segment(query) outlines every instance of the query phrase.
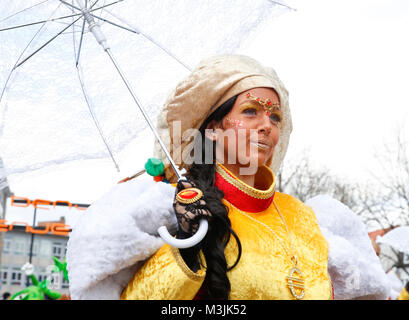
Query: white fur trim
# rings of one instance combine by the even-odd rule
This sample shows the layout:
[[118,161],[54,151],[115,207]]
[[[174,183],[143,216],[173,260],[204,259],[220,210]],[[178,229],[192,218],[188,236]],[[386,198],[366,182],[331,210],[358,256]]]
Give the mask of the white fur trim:
[[314,210],[321,230],[329,245],[329,250],[328,269],[334,289],[334,295],[336,300],[357,299],[386,299],[390,291],[390,285],[385,272],[382,267],[379,259],[376,255],[364,224],[355,213],[350,210],[347,206],[327,195],[320,195],[306,201],[305,204],[309,206]]
[[67,246],[67,265],[70,283],[70,291],[71,299],[119,299],[121,292],[136,271],[138,265],[156,252],[164,243],[157,233],[157,228],[165,224],[170,232],[176,232],[177,223],[172,204],[174,196],[175,188],[169,184],[153,182],[152,177],[140,178],[124,183],[118,184],[102,198],[91,205],[73,227]]

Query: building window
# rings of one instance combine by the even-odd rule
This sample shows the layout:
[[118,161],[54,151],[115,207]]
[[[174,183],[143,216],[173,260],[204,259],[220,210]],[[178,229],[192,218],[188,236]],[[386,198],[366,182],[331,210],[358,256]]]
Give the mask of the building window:
[[68,289],[69,287],[69,283],[62,275],[62,281],[61,288],[64,289]]
[[59,259],[62,259],[65,255],[65,244],[63,243],[57,242],[53,242],[52,251],[52,255]]
[[39,245],[38,240],[33,240],[35,239],[31,240],[35,242],[31,243],[31,241],[30,241],[26,243],[26,251],[29,257],[31,253],[32,258],[33,257],[37,256],[39,251],[38,249]]
[[14,244],[14,250],[13,250],[15,255],[24,255],[25,253],[25,243],[22,241],[15,241]]
[[51,273],[47,275],[47,278],[49,282],[49,285],[50,289],[55,290],[57,290],[61,289],[61,274],[59,273]]
[[7,285],[8,283],[8,268],[4,267],[1,270],[1,280],[3,285]]
[[23,285],[31,285],[32,283],[31,278],[29,276],[25,275],[24,276],[24,281]]
[[32,255],[33,257],[38,255],[39,251],[39,245],[38,241],[37,241],[33,243],[32,250]]
[[45,273],[39,273],[37,277],[38,281],[41,282],[42,282],[42,281],[47,279],[47,274]]
[[41,240],[40,250],[39,255],[45,257],[50,257],[51,255],[51,243],[47,240]]
[[3,253],[5,254],[9,254],[11,250],[11,240],[9,239],[4,239],[3,244]]
[[10,284],[13,285],[21,285],[22,283],[22,272],[23,271],[14,269],[11,274]]

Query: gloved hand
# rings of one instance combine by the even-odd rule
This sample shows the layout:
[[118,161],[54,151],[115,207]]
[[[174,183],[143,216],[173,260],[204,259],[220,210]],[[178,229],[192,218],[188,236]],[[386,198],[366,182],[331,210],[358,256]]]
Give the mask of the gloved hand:
[[197,188],[193,181],[185,180],[180,180],[177,185],[175,197],[173,205],[176,214],[179,227],[178,235],[186,238],[195,234],[198,229],[200,220],[203,218],[209,219],[212,215],[206,204],[205,200],[203,198],[201,190]]

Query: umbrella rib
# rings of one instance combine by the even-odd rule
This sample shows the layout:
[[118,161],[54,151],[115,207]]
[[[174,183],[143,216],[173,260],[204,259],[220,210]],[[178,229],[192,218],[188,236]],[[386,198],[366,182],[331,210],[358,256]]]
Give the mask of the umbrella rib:
[[[93,17],[108,23],[115,26],[131,32],[134,33],[138,33],[138,31],[122,26],[111,21],[93,14],[89,10],[90,15]],[[124,0],[120,0],[101,7],[96,9],[92,10],[93,11],[108,7],[109,6],[117,3],[122,1]],[[59,0],[63,3],[71,7],[72,8],[82,11],[81,9],[64,1],[65,0]],[[90,7],[92,8],[99,0],[98,0]]]
[[[2,31],[6,31],[24,27],[30,26],[43,23],[56,21],[59,20],[74,17],[81,15],[82,15],[82,11],[81,13],[78,13],[70,15],[60,17],[52,19],[44,20],[30,23],[26,24],[19,25],[6,28],[0,29],[0,33]],[[104,8],[123,1],[125,0],[119,0],[117,1],[100,7],[90,10],[92,9],[88,10],[91,12],[102,9]],[[95,5],[98,1],[94,3]],[[91,9],[93,7],[92,5]]]
[[81,9],[77,7],[72,4],[65,2],[67,1],[61,0],[60,1],[60,2],[66,5],[79,11],[82,12],[82,11]]
[[[102,6],[94,9],[92,9],[99,0],[98,0],[90,7],[89,12],[105,8],[118,3],[123,1],[125,0],[118,0],[108,4]],[[79,8],[63,0],[59,0],[64,4],[65,4],[70,7],[80,11],[82,12],[81,8]]]
[[13,68],[13,70],[19,67],[20,66],[33,56],[50,43],[56,38],[64,32],[81,18],[83,16],[81,16],[77,18],[77,19],[62,30],[49,40],[27,57],[17,65]]
[[24,9],[14,13],[11,15],[1,20],[0,19],[0,23],[1,23],[14,16],[19,14],[23,12],[31,9],[44,3],[49,1],[50,0],[46,0],[41,2]]
[[86,20],[84,19],[83,18],[83,22],[81,34],[79,46],[76,59],[76,67],[78,67],[79,60],[82,46],[83,39],[85,27]]
[[[70,24],[70,22],[56,21],[53,22],[66,26]],[[79,28],[81,28],[79,26],[75,25],[73,26],[78,29]]]
[[178,168],[166,146],[159,135],[148,114],[143,106],[139,101],[130,84],[125,76],[116,60],[108,47],[105,51],[111,60],[118,72],[134,101],[136,103],[152,131],[166,156],[168,159],[179,181],[182,176],[182,172]]
[[140,34],[144,37],[149,41],[153,43],[161,49],[167,54],[178,62],[189,71],[192,71],[192,68],[191,68],[184,63],[177,57],[171,52],[148,35],[139,29],[133,26],[128,22],[123,19],[122,19],[108,10],[104,10],[112,16],[130,27],[134,29],[136,33]]
[[6,31],[19,28],[30,26],[43,23],[56,21],[59,20],[64,19],[81,15],[81,13],[77,13],[79,14],[75,14],[61,17],[52,19],[44,20],[30,23],[26,24],[20,25],[15,26],[2,29],[0,29],[0,31]]
[[288,8],[288,9],[296,11],[296,9],[289,6],[283,3],[277,2],[279,1],[267,0],[270,2],[274,4],[275,4]]
[[93,14],[89,14],[93,17],[108,23],[115,26],[131,32],[134,33],[140,33],[136,30],[133,30],[129,28],[122,26],[111,21],[101,17],[97,16]]
[[192,68],[191,68],[184,63],[171,52],[160,44],[154,40],[154,39],[147,35],[141,32],[142,37],[143,36],[150,41],[160,48],[166,53],[177,61],[188,70],[191,71],[192,71]]
[[61,34],[62,35],[77,34],[81,33],[81,31],[80,31],[66,31]]
[[[96,0],[90,7],[91,10],[99,1],[100,0]],[[110,5],[113,3],[109,4]],[[116,1],[115,3],[117,3]],[[105,7],[105,4],[104,5]]]
[[[84,32],[86,19],[84,19],[83,22],[81,36],[78,51],[76,58],[76,68],[78,77],[83,94],[86,103],[94,123],[105,146],[118,172],[121,172],[107,141],[106,140],[101,127],[93,111],[90,100],[83,81],[82,76],[82,69],[80,68],[79,61]],[[96,0],[93,6],[100,0]],[[75,40],[74,42],[74,51],[75,49]],[[85,4],[87,7],[87,0]]]
[[91,106],[88,95],[86,91],[85,86],[82,79],[81,72],[81,71],[78,64],[77,67],[77,73],[81,87],[85,100],[92,118],[102,140],[105,145],[112,160],[118,172],[120,172],[119,166],[118,165],[105,138],[101,128],[99,124],[98,120],[95,115]]

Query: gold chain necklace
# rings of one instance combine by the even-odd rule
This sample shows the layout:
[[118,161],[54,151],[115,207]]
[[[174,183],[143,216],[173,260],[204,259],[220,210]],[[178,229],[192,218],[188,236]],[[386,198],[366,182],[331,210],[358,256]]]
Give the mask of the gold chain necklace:
[[[284,249],[286,253],[289,257],[294,267],[290,269],[289,275],[286,278],[288,287],[293,297],[294,297],[298,300],[303,299],[305,294],[304,289],[304,282],[303,275],[301,271],[297,266],[298,262],[298,258],[295,252],[292,241],[290,232],[284,218],[281,213],[274,200],[273,199],[273,203],[276,209],[279,214],[282,221],[286,228],[287,233],[289,238],[291,250],[293,252],[289,253],[289,252],[284,244],[283,240],[273,231],[274,230],[264,223],[254,218],[243,211],[232,205],[236,210],[245,216],[254,221],[262,225],[275,235],[275,237],[279,240],[281,245]],[[296,292],[295,288],[301,289],[299,293]],[[296,272],[299,276],[299,278],[293,276]]]

